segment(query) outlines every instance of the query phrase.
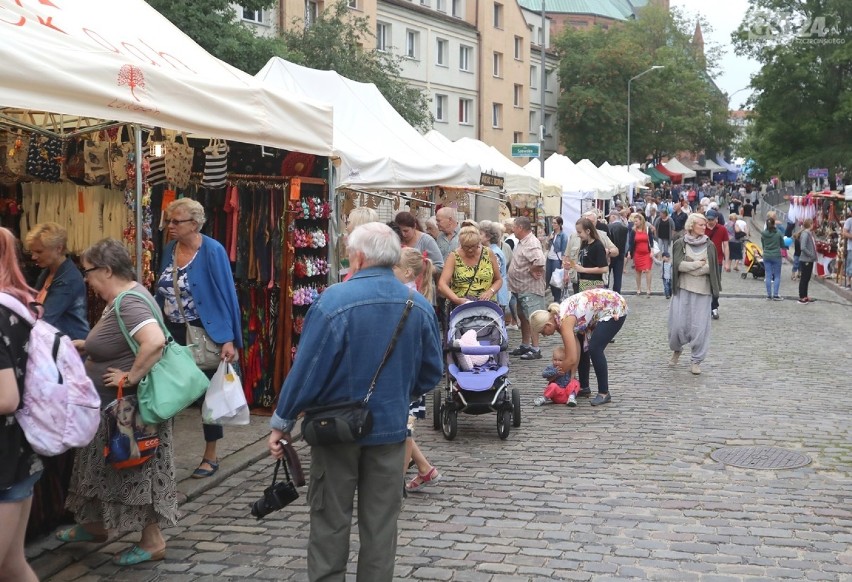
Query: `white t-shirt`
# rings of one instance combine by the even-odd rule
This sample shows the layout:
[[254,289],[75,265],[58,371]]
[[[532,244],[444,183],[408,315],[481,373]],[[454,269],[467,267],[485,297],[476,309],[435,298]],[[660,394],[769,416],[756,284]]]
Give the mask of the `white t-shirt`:
[[[844,223],[843,229],[848,233],[852,233],[852,217],[849,217]],[[852,239],[847,239],[847,251],[852,251]]]

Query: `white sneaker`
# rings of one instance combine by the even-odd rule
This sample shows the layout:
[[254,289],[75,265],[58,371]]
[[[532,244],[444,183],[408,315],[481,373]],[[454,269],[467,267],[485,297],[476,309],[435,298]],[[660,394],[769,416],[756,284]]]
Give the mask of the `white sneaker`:
[[679,358],[681,354],[682,353],[678,351],[674,351],[670,360],[669,361],[669,366],[676,366],[679,360]]
[[511,324],[510,325],[506,325],[506,329],[509,330],[519,330],[519,328],[517,325]]
[[534,405],[537,406],[541,406],[546,404],[550,404],[552,401],[548,398],[544,396],[538,396],[534,401]]
[[576,407],[577,405],[576,399],[574,394],[570,394],[569,397],[567,404],[568,407]]
[[692,363],[691,368],[690,370],[693,375],[700,375],[701,373],[700,367],[698,363]]

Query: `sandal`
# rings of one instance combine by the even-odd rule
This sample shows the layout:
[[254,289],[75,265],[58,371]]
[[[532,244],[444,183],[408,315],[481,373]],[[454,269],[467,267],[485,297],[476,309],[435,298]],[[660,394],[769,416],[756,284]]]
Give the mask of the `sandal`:
[[115,555],[112,560],[113,564],[120,566],[125,566],[134,565],[149,561],[157,561],[165,559],[165,548],[153,553],[144,550],[137,545],[133,545],[132,547],[124,552]]
[[72,527],[59,530],[55,533],[55,537],[60,541],[67,543],[76,542],[105,542],[108,538],[107,534],[93,534],[86,530],[83,525],[79,524]]
[[218,470],[219,466],[218,460],[215,461],[207,459],[203,459],[201,465],[205,463],[210,465],[211,469],[203,469],[200,465],[190,476],[197,479],[209,477],[215,474]]
[[426,486],[431,485],[439,481],[442,476],[434,466],[425,474],[419,474],[408,482],[405,487],[408,492],[412,492],[417,491]]

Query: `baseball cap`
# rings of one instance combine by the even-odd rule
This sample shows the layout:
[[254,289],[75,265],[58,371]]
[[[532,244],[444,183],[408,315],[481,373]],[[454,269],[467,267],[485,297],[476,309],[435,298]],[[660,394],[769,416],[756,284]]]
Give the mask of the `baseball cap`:
[[712,209],[711,209],[706,212],[705,216],[707,220],[717,220],[719,219],[719,215],[717,211]]

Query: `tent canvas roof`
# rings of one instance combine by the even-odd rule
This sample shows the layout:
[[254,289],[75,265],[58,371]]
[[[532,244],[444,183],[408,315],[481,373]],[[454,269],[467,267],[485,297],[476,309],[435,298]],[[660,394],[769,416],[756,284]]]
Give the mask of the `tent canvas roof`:
[[675,174],[681,174],[683,178],[687,179],[696,177],[696,172],[690,168],[689,168],[675,158],[673,158],[663,164],[664,167]]
[[340,158],[341,164],[337,186],[374,190],[420,188],[439,185],[450,186],[474,186],[479,184],[480,169],[477,164],[453,158],[427,140],[398,114],[373,84],[355,82],[332,71],[320,71],[297,65],[274,56],[255,77],[284,94],[301,96],[308,99],[330,98],[334,105],[333,153]]
[[671,182],[672,180],[671,176],[664,174],[656,169],[655,167],[649,167],[643,171],[651,178],[651,181],[655,184],[660,184],[664,182]]
[[479,140],[468,138],[460,138],[454,143],[463,151],[471,153],[470,161],[479,164],[482,172],[495,173],[504,177],[504,189],[507,194],[539,194],[541,190],[539,178],[533,175],[524,168],[518,165],[505,156],[496,149]]
[[73,122],[57,118],[58,133],[77,122],[77,117],[161,127],[322,155],[332,154],[332,110],[325,102],[272,92],[251,76],[210,55],[143,0],[30,1],[0,0],[0,97],[0,124],[14,125],[27,111],[48,112],[73,117]]

